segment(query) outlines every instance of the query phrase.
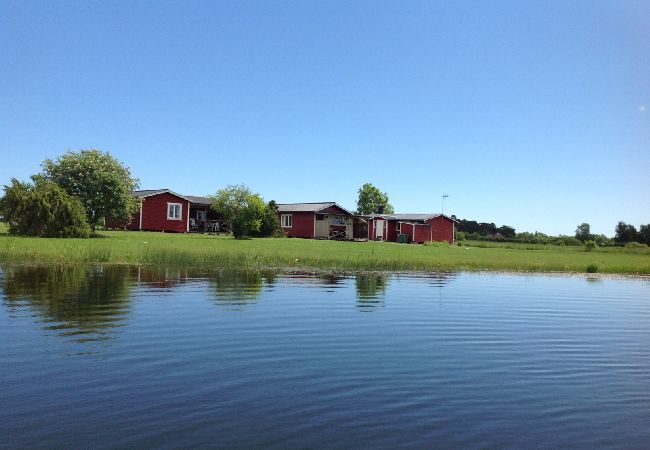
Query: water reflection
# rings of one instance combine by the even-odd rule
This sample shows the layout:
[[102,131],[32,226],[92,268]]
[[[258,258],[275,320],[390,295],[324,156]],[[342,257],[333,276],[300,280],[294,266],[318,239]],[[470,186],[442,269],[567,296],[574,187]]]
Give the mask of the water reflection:
[[134,280],[141,286],[156,289],[171,289],[187,282],[192,278],[188,269],[168,268],[151,267],[143,266],[132,266],[130,269],[130,277]]
[[245,306],[255,304],[261,294],[265,284],[273,285],[276,276],[267,273],[266,275],[261,272],[223,271],[210,274],[208,281],[213,285],[212,290],[216,304],[227,309],[243,309]]
[[44,329],[54,331],[63,336],[76,336],[75,340],[80,342],[112,339],[115,328],[120,326],[126,318],[130,305],[129,268],[125,266],[117,266],[77,267],[12,267],[4,269],[3,286],[3,303],[14,313],[27,306],[37,312],[47,325]]
[[432,272],[430,273],[426,273],[414,275],[409,275],[409,277],[423,281],[426,281],[426,284],[432,287],[437,287],[442,288],[451,281],[459,274],[451,272]]
[[385,274],[359,274],[355,276],[356,286],[356,292],[357,300],[356,305],[361,311],[368,312],[374,311],[378,307],[383,307],[385,299],[385,292],[389,282],[389,276]]

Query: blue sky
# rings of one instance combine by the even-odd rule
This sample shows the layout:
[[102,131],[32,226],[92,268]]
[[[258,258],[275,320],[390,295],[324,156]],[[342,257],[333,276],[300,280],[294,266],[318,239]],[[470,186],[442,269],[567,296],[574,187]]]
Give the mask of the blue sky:
[[397,212],[440,212],[442,193],[448,193],[444,211],[458,217],[514,226],[518,231],[572,234],[579,223],[590,222],[593,232],[612,235],[618,219],[637,225],[650,221],[650,1],[419,1],[399,2],[361,1],[0,1],[0,185],[39,172],[41,161],[71,150],[94,147],[107,150],[129,166],[144,188],[166,187],[185,194],[207,195],[229,184],[244,183],[267,199],[280,202],[333,201],[354,209],[359,186],[370,181],[388,194]]

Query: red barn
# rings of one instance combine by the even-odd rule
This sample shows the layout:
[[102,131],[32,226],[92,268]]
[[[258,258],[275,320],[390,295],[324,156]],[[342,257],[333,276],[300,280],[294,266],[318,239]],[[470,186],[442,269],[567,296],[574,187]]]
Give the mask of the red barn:
[[160,189],[156,190],[142,190],[133,192],[134,196],[140,201],[140,207],[131,220],[125,227],[130,230],[165,231],[171,232],[212,231],[219,231],[220,225],[220,217],[216,212],[211,210],[211,201],[208,197],[189,196],[178,194],[168,189]]
[[446,241],[452,244],[455,240],[455,228],[456,220],[440,214],[376,214],[368,216],[368,238],[374,240],[397,241],[399,234],[406,235],[409,242],[422,243],[430,241]]
[[281,228],[288,237],[331,239],[353,239],[353,219],[351,213],[334,202],[321,202],[317,203],[277,204]]

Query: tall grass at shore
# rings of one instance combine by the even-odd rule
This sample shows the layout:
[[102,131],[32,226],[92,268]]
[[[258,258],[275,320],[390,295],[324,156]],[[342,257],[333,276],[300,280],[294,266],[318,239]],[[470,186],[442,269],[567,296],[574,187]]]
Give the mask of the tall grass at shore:
[[415,270],[419,271],[442,270],[506,270],[536,272],[584,272],[597,266],[597,272],[650,274],[650,252],[598,249],[588,253],[581,248],[549,246],[531,251],[523,248],[448,246],[426,246],[379,242],[348,242],[293,239],[261,239],[235,240],[228,236],[142,232],[110,231],[102,232],[101,237],[90,239],[57,239],[12,237],[0,231],[0,262],[4,264],[21,263],[52,264],[106,263],[215,268],[227,267],[256,269],[271,268],[310,268],[340,270]]

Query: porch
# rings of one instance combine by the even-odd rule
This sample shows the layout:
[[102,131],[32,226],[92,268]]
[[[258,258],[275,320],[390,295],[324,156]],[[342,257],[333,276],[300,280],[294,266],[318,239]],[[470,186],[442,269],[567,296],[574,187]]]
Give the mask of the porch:
[[221,215],[210,208],[210,205],[202,204],[195,204],[190,204],[189,228],[188,232],[199,233],[224,233],[229,231]]

